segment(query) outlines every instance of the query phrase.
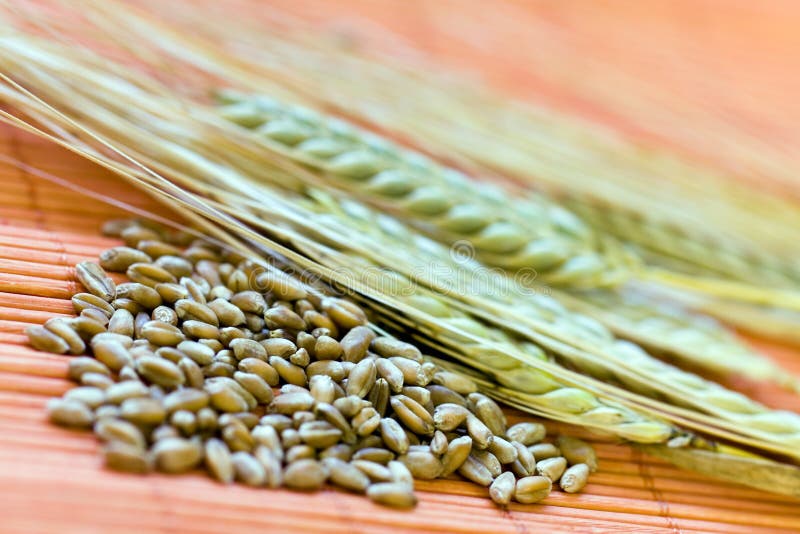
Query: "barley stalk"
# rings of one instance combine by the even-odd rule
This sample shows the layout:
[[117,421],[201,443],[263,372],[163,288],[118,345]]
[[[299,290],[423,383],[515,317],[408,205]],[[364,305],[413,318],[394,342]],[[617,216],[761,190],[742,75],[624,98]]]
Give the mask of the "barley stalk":
[[486,263],[509,269],[531,268],[542,274],[543,281],[570,286],[605,285],[618,276],[610,271],[608,261],[624,265],[628,261],[624,256],[606,261],[592,247],[588,230],[571,214],[540,198],[535,209],[529,210],[524,218],[496,209],[511,203],[501,190],[478,185],[453,169],[441,167],[417,153],[413,153],[339,121],[330,120],[302,108],[287,106],[263,97],[244,98],[219,110],[222,116],[255,129],[269,141],[281,145],[288,155],[324,171],[337,186],[383,209],[397,212],[421,230],[449,243],[466,240],[475,247],[478,258]]
[[[567,401],[567,412],[582,414],[590,407],[602,407],[605,414],[614,414],[614,404],[624,404],[652,414],[666,413],[669,419],[684,421],[703,430],[711,429],[709,423],[714,420],[641,398],[589,380],[545,361],[533,358],[512,347],[506,347],[492,339],[464,330],[461,325],[446,324],[427,313],[377,292],[366,283],[349,281],[350,288],[392,312],[384,314],[385,319],[401,320],[405,317],[421,324],[428,330],[436,344],[452,352],[463,351],[465,341],[479,349],[504,353],[534,368],[552,374],[572,387],[556,387],[557,395],[529,395],[533,402],[538,402],[551,414],[559,414],[558,404]],[[213,204],[182,190],[171,187],[170,183],[151,173],[142,179],[141,168],[135,165],[124,167],[107,162],[94,153],[73,144],[74,149],[108,166],[118,172],[126,172],[127,178],[165,199],[195,211],[209,220],[196,218],[197,224],[204,223],[212,233],[246,254],[248,249],[232,234],[208,223],[212,221],[234,231],[238,236],[278,251],[300,267],[311,268],[333,282],[347,282],[330,268],[302,256],[275,241],[266,239],[214,209]],[[197,164],[201,160],[197,155],[191,167],[181,159],[170,159],[170,164],[180,176],[190,169],[201,169],[206,177],[218,172],[233,182],[220,181],[228,186],[251,184],[229,169],[224,174]],[[626,434],[635,434],[634,429],[641,433],[645,427],[663,428],[663,423],[646,416],[625,429]],[[731,437],[731,433],[714,431],[719,435],[772,450],[777,447],[751,438]],[[297,236],[278,226],[270,225],[269,230],[280,236],[295,239],[300,243],[313,244],[299,240]],[[134,125],[129,123],[127,132],[116,132],[122,142],[132,142],[124,135],[133,135]],[[117,117],[101,117],[106,123],[99,123],[106,130]],[[456,353],[466,361],[471,361],[475,354]],[[209,140],[195,140],[203,146],[214,145]],[[602,398],[614,399],[610,406],[602,402]],[[131,137],[143,143],[144,134]],[[141,145],[147,149],[161,142]],[[581,387],[587,388],[580,395],[574,394]],[[173,150],[173,158],[182,153]],[[561,412],[560,417],[572,417]],[[562,352],[577,353],[561,348]],[[202,182],[194,181],[194,185],[199,186]],[[382,309],[375,309],[382,314]]]
[[[387,59],[383,62],[331,46],[315,37],[285,31],[279,35],[259,33],[248,42],[265,44],[247,49],[251,64],[269,72],[273,64],[295,65],[292,80],[295,84],[317,85],[333,72],[349,72],[351,76],[337,77],[334,90],[303,95],[356,114],[368,121],[378,121],[387,129],[420,136],[426,143],[437,142],[450,154],[456,152],[468,159],[480,160],[523,176],[529,174],[561,188],[581,188],[595,185],[585,178],[602,173],[593,192],[611,198],[610,207],[630,199],[629,205],[645,217],[669,208],[651,190],[639,199],[632,194],[658,185],[658,180],[668,176],[670,185],[679,181],[682,193],[698,191],[698,177],[708,184],[715,197],[729,194],[713,207],[722,212],[728,207],[718,205],[731,198],[747,203],[747,211],[759,208],[752,219],[744,223],[743,212],[723,219],[726,224],[742,222],[737,229],[751,232],[755,244],[765,235],[785,236],[785,230],[797,222],[796,210],[777,200],[760,197],[754,207],[751,192],[738,190],[732,185],[718,186],[720,180],[709,171],[662,153],[641,150],[611,136],[598,127],[571,121],[545,110],[508,102],[486,92],[431,72],[430,66],[406,65]],[[753,229],[770,224],[760,215],[777,213],[794,222],[772,225],[777,234]],[[213,39],[227,40],[226,30],[196,21]],[[705,205],[715,198],[704,195],[702,199]],[[411,101],[413,105],[397,106],[396,102]],[[641,177],[655,177],[641,186]],[[561,158],[556,165],[550,165],[554,155]],[[269,56],[272,63],[258,60]],[[275,53],[267,43],[276,45]],[[655,198],[659,199],[657,205],[649,201]],[[439,126],[435,137],[431,130]],[[369,112],[379,108],[381,114]],[[469,150],[480,145],[480,150]]]
[[634,244],[642,250],[650,263],[695,276],[719,277],[737,280],[753,285],[765,285],[777,288],[794,289],[800,287],[800,265],[790,263],[773,256],[762,255],[756,250],[744,247],[722,236],[706,238],[688,233],[684,230],[622,212],[608,213],[603,207],[584,201],[568,200],[568,205],[572,206],[588,223]]
[[[594,360],[589,370],[598,377],[598,368],[605,369],[605,373],[600,372],[600,376],[609,377],[619,373],[619,367],[635,361],[633,368],[645,373],[648,386],[640,378],[630,377],[624,378],[616,376],[630,387],[650,394],[652,385],[661,382],[665,387],[660,390],[660,394],[673,395],[678,402],[686,402],[687,397],[693,399],[689,404],[693,404],[701,409],[714,411],[734,421],[740,418],[761,413],[757,417],[770,417],[769,421],[754,420],[754,427],[763,426],[777,432],[774,440],[795,439],[797,425],[790,414],[768,416],[768,411],[735,393],[727,391],[713,384],[651,359],[631,345],[622,344],[617,348],[617,355],[604,354],[604,361],[611,357],[612,365]],[[449,318],[458,321],[458,328],[466,328],[465,320],[470,320],[471,330],[485,330],[485,327],[464,315]],[[574,353],[566,352],[572,362],[580,366],[586,362]],[[509,372],[498,373],[498,381],[509,380]],[[401,260],[395,257],[386,264],[396,267]],[[399,245],[384,243],[383,250],[391,250]],[[339,264],[339,269],[346,269],[351,257]],[[783,419],[786,426],[778,427],[777,419]],[[438,319],[447,321],[449,317],[439,313]],[[437,298],[430,294],[426,296],[429,303]],[[439,301],[440,306],[446,310],[449,304]],[[539,384],[541,380],[529,379],[531,384]],[[500,362],[494,357],[491,363],[496,366]],[[502,315],[503,310],[494,310]],[[592,339],[597,343],[596,334]],[[330,252],[326,255],[332,259]],[[498,333],[494,333],[495,340]]]
[[[435,76],[420,77],[418,69],[392,68],[365,58],[319,48],[320,43],[307,39],[301,44],[285,42],[297,37],[290,34],[275,36],[253,35],[253,43],[265,39],[270,45],[248,49],[251,67],[274,74],[272,79],[260,78],[262,84],[280,92],[281,72],[273,70],[275,63],[304,69],[302,74],[290,77],[294,86],[305,84],[309,89],[303,96],[312,101],[321,101],[357,115],[368,121],[382,121],[382,126],[416,136],[433,148],[452,156],[455,151],[465,160],[500,169],[524,179],[532,174],[560,192],[569,189],[577,198],[605,197],[605,208],[625,218],[626,212],[635,212],[644,221],[669,220],[692,235],[702,221],[683,221],[688,210],[673,211],[660,194],[652,195],[659,182],[640,180],[641,176],[669,177],[670,184],[681,183],[680,205],[686,205],[686,193],[693,193],[703,204],[702,209],[689,210],[707,216],[712,214],[725,225],[716,225],[717,235],[725,234],[757,250],[767,236],[776,236],[775,254],[784,254],[785,230],[797,225],[797,211],[787,204],[726,183],[720,186],[718,177],[707,171],[662,153],[639,154],[638,148],[627,146],[598,128],[575,124],[529,106],[508,105],[493,97],[450,82],[445,89],[428,84]],[[661,277],[661,281],[688,288],[750,300],[759,298],[741,286],[727,287],[709,283],[690,284],[685,280]],[[330,87],[330,78],[324,78],[331,69],[350,69],[361,82],[358,86],[349,83],[350,76],[334,76],[344,81],[337,91],[321,93],[310,88],[322,83]],[[720,192],[728,195],[722,200],[746,205],[733,213],[721,201],[709,207],[709,197],[718,197]],[[425,98],[415,98],[411,106],[386,105],[380,98],[402,101],[424,90]],[[197,22],[211,37],[226,41],[224,30]],[[771,298],[771,302],[796,308],[798,302],[776,293]],[[256,76],[233,72],[244,85],[257,85]],[[691,243],[696,253],[699,244],[715,243],[717,237],[707,233],[708,237]],[[373,113],[371,108],[357,106],[360,100],[380,107],[380,114]],[[272,54],[269,61],[257,61],[266,49]],[[670,249],[683,255],[688,249],[678,246]],[[492,109],[492,114],[479,115],[476,110]],[[584,176],[601,176],[600,180],[586,181]],[[786,223],[769,225],[770,221],[778,221],[779,214]],[[661,192],[670,196],[672,190],[664,188]],[[554,143],[550,137],[554,134],[561,137]],[[749,240],[740,238],[749,231]],[[419,110],[415,116],[408,110]]]
[[[689,349],[685,347],[678,353],[674,344],[670,346],[663,346],[653,345],[659,342],[650,337],[647,343],[661,350],[666,350],[674,354],[690,359],[694,359],[696,363],[703,364],[709,360],[697,356],[702,356],[702,354],[697,352],[692,353]],[[629,335],[630,328],[622,327],[619,326],[620,322],[625,320],[624,318],[618,317],[610,317],[608,313],[599,315],[606,321],[607,325],[613,329],[618,333]],[[419,99],[420,102],[436,102],[435,110],[451,109],[453,107],[448,105],[451,99],[449,93],[447,98],[443,99],[439,97],[435,97],[435,93],[429,96],[433,96],[436,98],[428,99]],[[289,50],[292,45],[287,45],[287,43],[283,41],[276,41],[272,40],[272,46],[263,48],[263,50],[269,49],[279,56],[279,54]],[[776,320],[769,330],[768,334],[784,337],[787,335],[787,327]],[[271,80],[262,79],[261,80],[261,85],[269,85],[272,90],[286,98],[290,99],[297,96],[281,90],[281,88],[273,83],[271,85]],[[167,43],[169,39],[176,39],[176,43],[189,48],[198,44],[195,42],[182,42],[179,34],[169,34],[169,38],[162,41]],[[230,79],[242,79],[243,72],[238,70],[230,70],[228,74]],[[753,358],[751,364],[754,371],[760,368],[763,368],[763,359],[760,363],[757,358]],[[125,10],[121,9],[115,12],[113,10],[105,12],[104,14],[112,17],[117,16]],[[224,70],[227,67],[234,68],[231,66],[226,65],[223,63],[218,63],[213,66],[213,68]],[[359,65],[362,67],[377,68],[376,64],[362,61],[363,65]],[[559,167],[549,170],[556,172],[560,169],[566,167],[564,165],[567,161],[561,161]],[[306,53],[306,50],[294,48],[292,53],[297,54],[302,54]],[[752,327],[757,324],[760,325],[765,323],[761,321],[756,323],[748,321],[747,326]],[[139,14],[129,13],[130,18],[138,20]],[[524,116],[527,117],[531,114],[531,109],[524,109]],[[203,64],[203,68],[210,68],[209,64],[214,62],[210,60]],[[213,57],[216,61],[220,59],[213,53],[208,53],[209,58]],[[770,206],[769,213],[774,215],[776,206]],[[298,62],[291,59],[293,68],[298,68]],[[388,94],[385,90],[385,86],[382,90],[373,94]],[[575,180],[563,180],[559,183],[569,184]],[[612,175],[611,178],[626,175],[623,173],[617,173],[619,174]],[[507,125],[505,123],[501,123],[501,130],[505,130]],[[715,306],[709,309],[712,311],[719,310],[719,306]],[[198,26],[203,27],[205,21],[198,21]],[[319,96],[320,92],[312,91],[311,95]],[[571,153],[572,158],[568,160],[572,162],[577,154]],[[592,172],[596,172],[603,168],[598,169],[596,166],[592,168]],[[391,69],[381,66],[379,67],[391,73]],[[313,44],[313,40],[311,43],[305,41],[304,46],[308,46]],[[305,66],[311,63],[307,62],[299,62],[301,65]],[[537,120],[542,120],[541,112],[538,113]],[[652,209],[648,209],[646,213],[648,214],[656,211]],[[339,57],[332,58],[330,59],[343,60],[346,58]],[[250,85],[258,87],[259,83],[255,82],[250,84]],[[559,125],[558,131],[564,130],[563,125]],[[575,137],[579,139],[584,135],[583,132]],[[139,21],[144,23],[139,27],[146,27],[146,21]],[[309,76],[314,73],[307,71],[304,75]],[[420,80],[415,77],[413,83],[419,83]],[[742,228],[744,229],[748,229],[753,225],[748,225]],[[239,97],[234,95],[234,97],[231,101],[233,102]],[[281,39],[286,39],[290,36],[283,35]],[[472,107],[476,108],[481,108],[485,106],[481,105]],[[681,178],[680,174],[672,178]],[[512,205],[516,206],[521,204],[516,202]],[[326,65],[326,62],[316,66],[319,68],[320,65]],[[464,91],[457,91],[460,96]],[[461,129],[451,129],[454,131],[461,131]],[[463,116],[470,116],[466,113],[462,113]],[[105,28],[101,28],[98,29],[102,32]],[[399,91],[400,95],[404,93],[404,91]],[[400,77],[398,81],[404,81]],[[770,236],[775,232],[769,232]],[[164,27],[158,26],[160,30]],[[215,27],[212,29],[216,30],[219,28]],[[206,30],[210,30],[213,28],[206,28]],[[622,191],[615,191],[618,193],[622,193]],[[257,37],[264,37],[262,34]],[[395,86],[400,87],[401,83]],[[361,72],[362,76],[366,72]],[[351,102],[357,101],[355,100],[351,99]],[[751,202],[750,197],[747,202]],[[396,77],[398,73],[394,73]],[[515,145],[512,141],[511,145]],[[457,149],[461,147],[453,147]],[[206,50],[207,53],[211,51]],[[406,94],[410,92],[405,91]],[[635,337],[634,337],[634,339],[640,339]],[[251,78],[247,78],[249,81]],[[367,95],[361,95],[365,97]],[[542,173],[546,175],[548,173]],[[148,22],[153,23],[153,21]],[[349,107],[350,102],[348,102]],[[511,123],[516,124],[516,122]]]
[[[754,334],[758,337],[774,340],[795,346],[800,346],[800,313],[768,307],[752,305],[717,299],[700,297],[682,292],[667,290],[667,297],[701,312],[718,318],[742,331]],[[657,287],[656,294],[661,294],[665,289]],[[655,289],[649,285],[648,290]]]
[[[718,369],[726,364],[717,362],[731,360],[732,358],[719,359],[701,348],[687,348],[688,343],[666,339],[662,336],[648,336],[639,332],[626,315],[626,309],[620,306],[621,296],[613,302],[603,304],[603,312],[596,310],[605,301],[595,298],[589,305],[576,301],[575,306],[591,313],[616,332],[637,341],[642,341],[658,350],[666,350],[695,364]],[[239,114],[234,118],[241,121],[245,117],[249,118],[248,125],[257,125],[261,119],[260,127],[267,136],[273,135],[280,141],[293,124],[299,129],[299,119],[292,117],[300,112],[295,108],[286,108],[275,102],[258,98],[239,98],[233,106]],[[702,336],[703,332],[699,329],[685,323],[681,327],[692,330],[696,347],[698,342],[707,344],[712,343],[717,351],[737,354],[742,365],[737,369],[732,366],[725,371],[729,372],[744,369],[755,377],[776,379],[794,388],[794,381],[781,379],[783,372],[748,350],[742,345],[734,343],[731,337],[724,338],[724,331],[720,330],[716,333],[716,340],[711,340],[709,336]],[[327,141],[334,143],[333,138],[326,138],[326,128],[322,126],[310,126],[309,123],[313,124],[321,122],[316,116],[312,116],[312,120],[308,119],[304,124],[308,127],[305,133],[312,147]],[[337,142],[338,150],[345,151],[349,142],[362,150],[370,150],[371,138],[359,139],[359,143],[350,140],[359,136],[351,133],[345,141]],[[282,130],[275,129],[276,133],[270,134],[270,121],[281,121]],[[413,177],[395,173],[392,177],[397,180],[401,178],[413,181]],[[390,161],[383,167],[401,166],[402,162]],[[545,276],[543,281],[547,282],[559,279],[557,274],[553,276]],[[379,182],[384,172],[392,173],[392,171],[383,171],[374,175]],[[351,148],[351,152],[341,152],[339,157],[346,157],[341,154],[353,154],[358,148]],[[378,153],[375,161],[387,159],[382,153]],[[395,189],[387,190],[388,196],[395,196]],[[345,128],[337,122],[337,132]],[[386,151],[397,150],[396,148],[382,148]],[[615,297],[610,292],[606,301]],[[303,143],[295,149],[302,151]],[[582,298],[587,294],[581,293],[577,298]],[[269,111],[258,111],[263,108],[269,108]],[[504,264],[506,268],[513,267],[509,264]],[[369,188],[369,178],[364,179],[368,181],[366,187]],[[226,114],[226,107],[221,112]],[[479,259],[487,260],[479,255]],[[538,206],[539,212],[543,208]],[[650,237],[650,241],[656,241]],[[309,114],[305,113],[304,118]],[[283,118],[287,116],[291,119]]]
[[[227,78],[248,87],[266,87],[289,100],[303,99],[355,115],[368,122],[379,122],[385,128],[419,138],[432,149],[478,169],[489,167],[526,180],[531,176],[562,193],[567,188],[575,198],[603,198],[609,209],[617,209],[618,213],[635,212],[645,221],[667,220],[691,235],[707,222],[688,215],[696,213],[717,221],[711,243],[720,234],[758,250],[768,238],[775,237],[772,252],[780,257],[792,235],[785,232],[800,222],[796,209],[788,203],[723,181],[715,173],[668,154],[632,146],[596,126],[565,119],[543,109],[498,99],[495,95],[429,71],[429,66],[376,63],[375,59],[337,49],[308,36],[299,39],[296,33],[249,32],[247,53],[235,60],[216,53],[214,46],[183,38],[179,27],[167,27],[124,9],[102,10],[108,26],[99,25],[94,31],[105,32],[123,16],[137,21],[136,31],[147,27],[148,22],[166,33],[159,45],[172,54],[179,47],[205,51],[210,58],[196,66],[216,72],[227,70]],[[209,25],[207,20],[194,20],[193,33],[202,30],[209,41],[228,44],[230,26]],[[695,285],[695,289],[751,298],[748,293],[714,285]],[[697,210],[673,209],[673,205],[685,206],[689,194],[699,203]],[[674,195],[677,190],[681,196],[671,203],[663,201],[664,195]],[[778,293],[773,297],[787,305],[796,306],[796,300],[783,300]],[[194,13],[182,12],[180,18],[191,21]],[[324,93],[316,90],[320,84],[329,88]],[[241,50],[241,44],[230,44],[231,48]],[[659,187],[662,181],[670,186]]]
[[[663,440],[673,433],[669,430],[669,426],[662,423],[654,423],[653,428],[655,429],[659,428],[663,429],[653,434],[652,430],[649,434],[644,434],[638,438],[649,442]],[[276,249],[286,254],[290,257],[297,257],[290,251],[274,243],[269,243]],[[244,236],[252,239],[256,239],[262,242],[267,243],[263,238],[251,232],[246,232]],[[197,208],[187,202],[185,207]],[[233,241],[233,236],[227,238],[228,243]],[[310,264],[299,263],[303,267],[308,267]],[[141,179],[132,179],[137,183],[141,183]],[[247,250],[240,246],[239,249],[243,251]],[[221,235],[218,229],[215,235]],[[627,416],[638,419],[638,416]],[[189,198],[189,194],[185,194],[185,198]],[[121,169],[115,166],[116,171]],[[637,436],[630,436],[633,438],[639,437]],[[219,219],[219,215],[214,216]],[[589,394],[588,395],[593,398],[593,395]],[[558,413],[557,410],[553,413]]]
[[658,298],[658,289],[654,293],[646,288],[634,285],[617,291],[592,290],[558,295],[560,300],[568,309],[585,314],[599,321],[620,337],[631,340],[648,349],[657,352],[667,352],[670,356],[721,375],[742,375],[757,380],[771,381],[791,389],[798,390],[798,379],[775,364],[772,360],[753,351],[713,319],[690,312],[684,307]]

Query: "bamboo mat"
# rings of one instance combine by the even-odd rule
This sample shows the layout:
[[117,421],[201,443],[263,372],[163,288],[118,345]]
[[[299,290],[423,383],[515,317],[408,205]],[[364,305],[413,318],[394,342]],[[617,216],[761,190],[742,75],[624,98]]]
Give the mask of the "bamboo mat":
[[[107,472],[101,467],[94,436],[53,427],[45,421],[43,406],[49,396],[60,394],[70,386],[65,378],[67,357],[39,353],[25,346],[24,328],[55,315],[69,315],[72,311],[68,297],[78,289],[71,264],[92,257],[118,241],[97,235],[102,221],[125,213],[18,170],[17,166],[0,165],[3,187],[0,193],[0,519],[0,532],[197,532],[275,530],[378,532],[386,530],[461,532],[505,532],[589,530],[607,531],[676,532],[706,531],[739,532],[775,529],[800,530],[797,500],[715,482],[643,455],[629,447],[594,438],[602,464],[583,494],[567,495],[556,491],[540,505],[515,505],[501,512],[487,498],[487,490],[465,482],[452,480],[418,483],[421,504],[411,513],[395,512],[371,504],[365,499],[332,490],[310,495],[279,491],[220,486],[201,475],[178,476],[150,475],[143,477]],[[140,193],[80,159],[9,128],[0,129],[1,153],[96,190],[109,193],[134,205],[158,212],[162,209]],[[771,397],[769,388],[753,387],[750,393],[774,404],[790,407],[791,398]],[[798,373],[800,360],[789,351],[775,354]],[[547,423],[553,433],[566,427]],[[587,437],[580,429],[568,428],[568,432]],[[521,417],[518,412],[508,412],[513,421]]]
[[[675,468],[630,447],[588,435],[580,429],[548,423],[551,432],[564,431],[593,440],[600,458],[600,468],[581,495],[567,495],[556,490],[541,505],[511,505],[507,511],[498,510],[488,499],[486,489],[456,479],[417,483],[420,504],[412,512],[398,512],[374,505],[361,497],[331,490],[314,494],[218,485],[200,473],[182,476],[116,474],[102,468],[93,435],[56,428],[45,421],[43,408],[47,398],[67,390],[66,357],[42,354],[25,346],[24,328],[53,316],[73,313],[68,297],[78,289],[71,266],[78,261],[95,258],[100,251],[118,242],[98,235],[100,224],[108,218],[125,215],[119,210],[94,201],[0,161],[0,453],[0,533],[34,533],[289,532],[542,532],[739,532],[800,531],[800,501],[719,482]],[[0,127],[0,153],[143,208],[163,213],[150,199],[83,160],[12,129]],[[800,399],[769,386],[740,380],[734,385],[771,406],[800,410]],[[762,344],[763,348],[793,372],[800,374],[800,355],[795,351]],[[512,421],[523,417],[518,412],[508,411]],[[421,13],[421,4],[412,4]]]

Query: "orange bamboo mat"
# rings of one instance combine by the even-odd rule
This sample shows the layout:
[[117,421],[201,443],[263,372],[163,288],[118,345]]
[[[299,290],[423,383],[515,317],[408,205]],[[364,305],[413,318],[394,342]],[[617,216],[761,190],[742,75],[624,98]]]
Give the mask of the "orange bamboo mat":
[[[24,328],[58,314],[71,314],[68,298],[77,288],[71,265],[117,243],[97,233],[102,221],[122,213],[0,162],[0,424],[0,533],[175,532],[382,532],[387,531],[492,532],[587,531],[612,532],[716,532],[800,531],[800,501],[719,482],[677,468],[625,446],[594,438],[602,464],[583,494],[569,495],[556,491],[541,505],[513,505],[506,511],[499,510],[488,500],[486,490],[457,480],[418,483],[419,506],[411,512],[398,512],[375,506],[363,498],[331,490],[309,495],[273,490],[257,490],[238,486],[222,487],[199,473],[186,476],[147,475],[143,477],[113,473],[102,469],[92,434],[68,431],[48,425],[42,411],[48,397],[62,393],[70,385],[65,379],[66,357],[39,353],[25,346]],[[0,128],[0,153],[145,208],[161,211],[150,199],[80,159],[7,128]],[[441,31],[446,10],[432,3],[348,2],[364,16],[384,18],[403,12],[396,22],[418,36],[429,26]],[[799,399],[768,386],[741,381],[736,385],[770,405],[800,410]],[[764,346],[782,364],[800,375],[800,356],[793,350]],[[442,38],[418,41],[421,48],[444,48]],[[553,433],[563,429],[580,436],[582,430],[548,423]],[[485,28],[503,42],[502,28]],[[305,1],[300,4],[322,9],[325,3]],[[513,420],[520,417],[519,412],[508,412]]]
[[[556,491],[541,505],[512,505],[508,511],[497,510],[486,497],[486,490],[464,482],[452,480],[419,483],[420,504],[413,512],[402,513],[375,506],[362,498],[330,490],[308,496],[289,492],[220,486],[200,474],[175,477],[156,475],[143,477],[107,472],[101,467],[94,436],[53,427],[46,422],[42,409],[48,397],[62,393],[70,386],[65,377],[67,357],[39,353],[25,346],[24,327],[42,323],[51,316],[71,314],[69,296],[77,290],[71,264],[94,256],[117,241],[97,235],[101,222],[123,213],[4,164],[0,168],[0,368],[0,532],[178,532],[253,531],[257,529],[364,532],[391,530],[461,532],[517,532],[549,530],[752,532],[761,529],[800,530],[799,501],[722,483],[677,469],[657,459],[646,457],[629,447],[595,439],[602,465],[582,495],[567,495]],[[135,205],[159,212],[161,208],[140,193],[76,157],[6,127],[0,130],[0,149],[3,153],[99,191],[111,192]],[[752,394],[782,406],[793,399],[772,397],[768,388],[752,388]],[[798,361],[788,352],[775,354],[798,372]],[[564,427],[549,423],[552,432]]]

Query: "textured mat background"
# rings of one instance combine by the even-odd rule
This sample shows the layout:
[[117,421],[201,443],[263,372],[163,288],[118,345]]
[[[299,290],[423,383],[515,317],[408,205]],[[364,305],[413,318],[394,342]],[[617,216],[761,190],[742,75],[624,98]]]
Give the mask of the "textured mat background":
[[[458,480],[419,482],[420,505],[410,514],[374,506],[360,497],[330,490],[311,495],[217,485],[203,475],[138,477],[107,472],[101,466],[93,436],[54,427],[46,423],[42,409],[48,397],[67,390],[66,357],[41,354],[25,346],[24,328],[58,314],[72,314],[69,297],[77,288],[71,264],[92,257],[117,242],[97,235],[101,222],[122,212],[0,162],[0,533],[293,531],[358,532],[407,531],[476,532],[596,531],[601,532],[717,532],[800,531],[799,501],[718,482],[677,469],[625,446],[595,439],[602,465],[582,495],[554,493],[540,505],[513,505],[506,511],[497,510],[486,497],[486,490]],[[705,1],[649,2],[647,10],[634,2],[497,2],[499,11],[477,16],[483,4],[467,2],[336,2],[306,1],[276,1],[272,3],[319,21],[333,16],[372,28],[382,23],[428,52],[457,66],[482,67],[487,77],[514,91],[695,154],[720,164],[732,164],[725,147],[693,143],[688,129],[680,129],[676,120],[647,122],[658,114],[643,104],[668,97],[659,84],[672,83],[682,89],[661,102],[711,126],[734,122],[733,134],[774,140],[774,150],[797,143],[797,100],[791,98],[799,72],[782,70],[798,34],[786,31],[800,11],[793,3],[772,2],[759,12],[744,2],[729,2]],[[0,153],[147,209],[162,210],[148,198],[80,159],[9,128],[0,128]],[[618,79],[632,80],[618,96],[589,90],[604,77],[588,67],[590,60],[606,57],[619,60]],[[798,397],[741,379],[735,384],[769,405],[800,410]],[[680,46],[691,52],[682,64],[678,53],[661,70],[642,62],[643,49],[674,51]],[[788,368],[800,375],[800,354],[792,349],[760,345]],[[725,98],[726,119],[699,111],[715,94]],[[542,32],[542,48],[516,47],[525,28]],[[619,29],[640,37],[638,48],[624,48]],[[725,77],[703,78],[704,67],[720,67]],[[642,105],[614,108],[617,97]],[[782,103],[785,115],[764,101]],[[599,38],[604,47],[588,50]],[[783,187],[793,187],[789,181],[776,180]],[[687,77],[708,82],[693,85]],[[553,432],[565,427],[549,424]],[[542,69],[537,82],[534,67]]]

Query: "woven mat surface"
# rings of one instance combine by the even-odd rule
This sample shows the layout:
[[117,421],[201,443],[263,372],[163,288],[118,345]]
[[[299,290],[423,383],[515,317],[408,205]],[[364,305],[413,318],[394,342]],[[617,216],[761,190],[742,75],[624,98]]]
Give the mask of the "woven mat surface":
[[[629,447],[593,437],[602,464],[582,495],[567,495],[556,490],[541,505],[511,505],[507,511],[498,510],[488,499],[486,490],[458,480],[418,482],[419,506],[411,512],[397,512],[373,505],[361,497],[331,490],[314,494],[220,486],[200,473],[183,476],[131,476],[103,470],[93,435],[69,431],[48,425],[42,409],[48,397],[63,393],[71,384],[65,379],[67,357],[38,353],[25,345],[24,328],[55,316],[73,313],[68,297],[78,289],[71,265],[119,243],[98,235],[101,222],[124,212],[0,161],[0,438],[0,533],[181,532],[430,532],[528,532],[555,531],[632,532],[737,532],[800,531],[800,501],[714,481],[644,455]],[[12,129],[0,127],[0,153],[78,184],[163,214],[164,210],[144,195],[83,160]],[[800,410],[798,398],[765,385],[739,380],[735,385],[769,405]],[[439,31],[446,12],[427,3],[411,3],[413,14],[397,20],[420,32],[416,22],[427,21]],[[401,12],[397,2],[344,2],[348,9],[360,10],[361,16],[387,19],[386,12]],[[795,350],[759,344],[791,371],[800,374],[800,355]],[[552,432],[564,431],[589,438],[581,429],[547,423]],[[534,3],[529,16],[546,17],[545,3]],[[611,19],[592,12],[598,25],[611,24]],[[430,38],[419,46],[435,48]],[[323,9],[320,2],[300,2]],[[509,410],[512,421],[522,416]],[[485,32],[502,32],[497,28],[484,28]]]

